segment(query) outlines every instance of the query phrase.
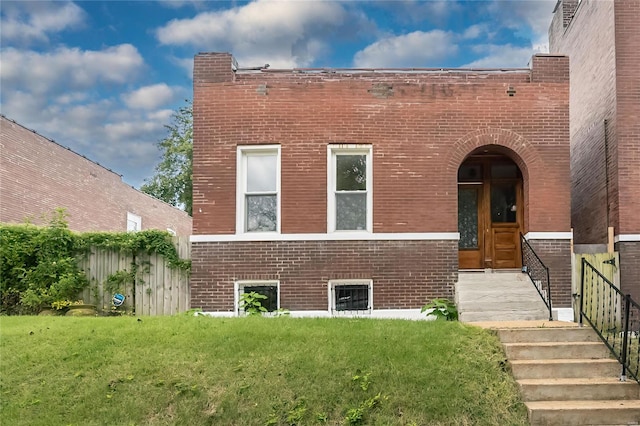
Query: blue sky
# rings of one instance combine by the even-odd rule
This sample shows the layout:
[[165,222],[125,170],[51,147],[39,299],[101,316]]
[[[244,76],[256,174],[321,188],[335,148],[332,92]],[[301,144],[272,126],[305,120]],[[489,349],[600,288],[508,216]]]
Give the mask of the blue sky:
[[160,155],[155,145],[166,133],[164,125],[170,123],[172,112],[192,97],[192,65],[194,53],[205,51],[233,52],[241,68],[268,64],[273,68],[313,67],[478,67],[485,68],[526,67],[532,54],[547,51],[547,32],[556,0],[535,0],[335,1],[331,2],[270,0],[240,1],[52,1],[4,1],[0,2],[0,110],[3,115],[92,159],[122,175],[125,182],[138,188],[152,173]]

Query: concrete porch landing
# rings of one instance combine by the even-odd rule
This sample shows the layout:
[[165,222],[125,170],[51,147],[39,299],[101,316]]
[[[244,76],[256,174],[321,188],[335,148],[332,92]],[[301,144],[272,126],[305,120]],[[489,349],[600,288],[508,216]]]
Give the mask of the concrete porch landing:
[[520,272],[504,272],[460,272],[458,281],[455,287],[456,304],[458,308],[460,321],[467,322],[498,321],[515,321],[548,320],[549,316],[548,310],[531,282],[528,276]]

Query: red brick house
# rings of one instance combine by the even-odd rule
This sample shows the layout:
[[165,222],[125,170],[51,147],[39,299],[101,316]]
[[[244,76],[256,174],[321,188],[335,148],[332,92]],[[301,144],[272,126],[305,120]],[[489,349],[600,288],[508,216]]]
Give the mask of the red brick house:
[[576,246],[602,246],[591,250],[605,252],[608,238],[607,231],[610,226],[614,229],[615,250],[619,252],[621,288],[624,293],[630,293],[635,300],[640,300],[640,172],[640,66],[640,0],[558,0],[549,34],[551,51],[568,55],[570,59],[571,95],[570,99],[572,220]]
[[521,265],[519,236],[522,232],[551,269],[555,307],[570,307],[569,69],[567,56],[535,55],[530,68],[483,70],[437,69],[304,69],[282,70],[239,68],[229,53],[201,53],[194,58],[194,224],[192,240],[191,306],[221,315],[237,314],[240,294],[253,290],[268,295],[268,307],[289,309],[292,314],[326,316],[343,313],[393,317],[414,317],[426,302],[438,296],[453,299],[459,269],[519,269]]
[[120,231],[150,229],[170,230],[177,235],[191,235],[192,218],[183,211],[137,190],[123,182],[120,175],[25,127],[0,115],[0,223],[21,223],[28,219],[37,224],[42,222],[42,216],[51,214],[57,207],[65,208],[70,229],[78,232],[91,231]]

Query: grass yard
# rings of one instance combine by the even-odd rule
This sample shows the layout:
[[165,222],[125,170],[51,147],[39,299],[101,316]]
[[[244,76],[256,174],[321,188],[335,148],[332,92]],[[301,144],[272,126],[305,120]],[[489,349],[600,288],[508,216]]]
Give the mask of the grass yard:
[[356,425],[527,425],[526,412],[512,378],[504,371],[504,359],[497,338],[488,332],[455,322],[420,322],[364,319],[220,318],[176,316],[134,318],[0,317],[0,423],[8,425]]

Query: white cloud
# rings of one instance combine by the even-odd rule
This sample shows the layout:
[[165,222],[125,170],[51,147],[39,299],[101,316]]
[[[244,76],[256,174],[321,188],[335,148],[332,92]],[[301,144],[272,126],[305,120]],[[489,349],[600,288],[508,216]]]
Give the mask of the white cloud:
[[62,93],[70,89],[86,89],[98,83],[106,83],[123,84],[129,82],[144,66],[144,60],[135,47],[129,44],[123,44],[98,51],[82,50],[75,48],[62,47],[50,52],[42,53],[34,51],[25,51],[12,48],[3,49],[0,53],[0,78],[3,88],[20,87],[27,87],[33,94]]
[[99,163],[119,173],[125,173],[124,177],[128,183],[138,186],[151,175],[159,154],[156,143],[166,135],[165,125],[169,124],[173,111],[168,109],[147,110],[132,110],[122,106],[116,100],[106,99],[86,100],[83,104],[48,103],[48,99],[32,96],[22,90],[3,94],[2,110],[5,115],[51,139],[78,152]]
[[462,39],[476,39],[482,36],[489,37],[491,36],[489,30],[489,25],[485,23],[478,24],[474,24],[464,30],[462,34]]
[[149,112],[147,115],[148,119],[158,122],[169,124],[172,117],[174,113],[174,111],[170,109],[161,109],[163,110],[158,110]]
[[168,8],[174,9],[178,9],[186,6],[190,6],[198,9],[202,8],[206,1],[207,0],[157,0],[159,4]]
[[368,46],[354,55],[354,66],[364,68],[387,67],[420,67],[435,66],[434,62],[456,53],[458,48],[453,33],[438,30],[426,32],[418,31],[402,35],[383,38]]
[[94,51],[63,47],[44,53],[10,47],[0,51],[1,106],[3,113],[11,119],[85,155],[89,158],[118,172],[125,173],[128,184],[138,185],[151,174],[158,155],[156,144],[165,134],[165,125],[170,123],[171,111],[167,111],[166,104],[186,92],[186,88],[158,84],[140,87],[128,92],[146,65],[136,47],[125,44]]
[[474,46],[475,51],[484,55],[483,57],[462,66],[464,68],[526,68],[533,54],[536,53],[531,47],[522,47],[507,45],[482,44]]
[[193,78],[193,71],[194,61],[193,57],[185,58],[172,57],[171,56],[170,61],[182,69],[183,69],[186,74],[189,78]]
[[460,3],[456,0],[431,0],[427,1],[421,0],[394,0],[390,1],[372,2],[372,5],[379,7],[388,12],[393,20],[402,23],[418,23],[422,24],[426,21],[433,24],[439,24],[460,11],[461,7]]
[[26,44],[36,41],[49,41],[48,34],[59,32],[68,29],[80,28],[85,23],[86,13],[78,6],[71,2],[12,2],[3,4],[3,16],[0,22],[0,32],[3,43],[12,42],[22,44]]
[[258,0],[245,5],[221,11],[200,13],[191,19],[173,20],[156,31],[157,38],[164,45],[189,45],[209,51],[231,51],[241,66],[256,66],[268,63],[274,68],[287,68],[299,66],[308,66],[328,48],[326,40],[333,34],[356,33],[362,28],[371,25],[364,15],[350,11],[338,2]]
[[134,91],[121,95],[126,105],[130,108],[151,110],[167,104],[173,100],[175,96],[175,91],[165,83],[164,83],[142,87]]
[[68,92],[61,95],[55,98],[55,103],[64,105],[65,104],[69,104],[81,102],[86,101],[89,95],[85,92],[78,91],[80,92]]
[[558,0],[493,0],[488,7],[488,11],[495,16],[495,20],[500,23],[505,27],[513,29],[522,36],[531,39],[534,44],[547,44],[547,39],[548,29],[552,20],[554,7]]

